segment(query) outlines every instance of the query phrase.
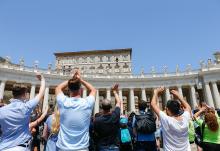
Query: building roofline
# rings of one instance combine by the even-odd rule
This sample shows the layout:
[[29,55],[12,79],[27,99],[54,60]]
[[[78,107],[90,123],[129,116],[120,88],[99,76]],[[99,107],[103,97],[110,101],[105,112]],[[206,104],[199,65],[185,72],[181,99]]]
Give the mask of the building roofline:
[[86,55],[91,54],[89,55],[96,54],[102,54],[113,53],[111,54],[125,52],[130,52],[130,58],[132,55],[132,48],[124,48],[120,49],[116,49],[100,50],[87,50],[83,51],[67,52],[57,52],[53,54],[57,57],[62,56],[72,56],[79,55],[83,55],[88,54]]
[[213,54],[216,55],[220,55],[220,51],[217,51]]

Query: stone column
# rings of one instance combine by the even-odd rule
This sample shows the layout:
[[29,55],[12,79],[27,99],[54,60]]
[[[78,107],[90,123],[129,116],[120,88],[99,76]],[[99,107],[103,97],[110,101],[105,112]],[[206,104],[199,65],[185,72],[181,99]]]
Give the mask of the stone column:
[[211,82],[212,90],[213,92],[213,96],[215,103],[214,103],[216,108],[220,109],[220,97],[216,82]]
[[123,114],[124,107],[123,104],[123,98],[122,89],[119,89],[119,97],[121,101],[121,114]]
[[119,97],[122,101],[123,99],[122,89],[119,89]]
[[86,98],[87,96],[87,89],[85,88],[83,88],[83,98]]
[[0,101],[2,98],[2,101],[4,96],[5,84],[6,82],[5,81],[1,81],[0,88]]
[[35,96],[35,92],[36,86],[37,85],[33,84],[31,86],[30,96],[30,100],[34,98]]
[[99,113],[99,90],[97,89],[96,93],[96,97],[95,100],[96,98],[94,110],[94,114]]
[[166,105],[167,101],[171,99],[170,90],[169,92],[169,87],[165,87],[165,103]]
[[177,86],[179,94],[183,97],[182,87],[181,86]]
[[192,109],[195,109],[197,105],[197,102],[195,89],[194,85],[190,85],[190,97],[191,105]]
[[106,97],[108,101],[109,99],[111,102],[111,91],[109,87],[107,90],[107,97]]
[[207,81],[205,84],[204,82],[204,88],[205,98],[207,103],[210,107],[214,107],[213,99],[212,96],[209,84]]
[[49,86],[47,86],[45,90],[44,99],[42,110],[42,112],[44,112],[48,106],[49,94]]
[[142,88],[141,91],[141,98],[142,100],[147,101],[145,88]]
[[130,88],[129,99],[129,110],[130,112],[135,111],[135,104],[134,93],[134,89],[132,88]]

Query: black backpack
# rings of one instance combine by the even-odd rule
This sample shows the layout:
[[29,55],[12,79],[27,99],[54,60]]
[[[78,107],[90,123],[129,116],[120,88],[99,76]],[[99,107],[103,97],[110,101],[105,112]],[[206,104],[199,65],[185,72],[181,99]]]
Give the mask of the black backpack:
[[156,131],[156,118],[152,111],[150,110],[147,111],[149,112],[144,112],[144,114],[140,115],[135,115],[136,121],[135,125],[137,132],[145,134],[150,134]]

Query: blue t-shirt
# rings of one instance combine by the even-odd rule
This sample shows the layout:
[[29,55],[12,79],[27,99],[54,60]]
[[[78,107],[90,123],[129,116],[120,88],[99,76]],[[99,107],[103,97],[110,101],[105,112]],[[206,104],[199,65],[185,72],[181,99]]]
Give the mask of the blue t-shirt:
[[49,135],[46,146],[46,151],[56,151],[58,150],[56,146],[57,138],[58,138],[58,134],[51,134],[52,123],[54,114],[50,115],[47,119],[45,123],[45,126],[46,124],[48,129]]
[[2,133],[0,143],[0,150],[11,148],[25,143],[27,141],[31,139],[31,134],[29,130],[30,115],[32,111],[36,106],[38,104],[39,100],[34,99],[26,102],[16,99],[12,99],[10,104],[2,107],[0,109],[0,122]]
[[52,122],[53,115],[54,114],[50,115],[47,119],[45,123],[47,126],[49,134],[51,132]]
[[61,93],[57,95],[57,101],[60,113],[60,130],[58,136],[57,147],[62,150],[77,150],[84,149],[88,148],[89,144],[89,128],[91,116],[95,101],[95,97],[93,96],[89,96],[86,98],[80,98],[68,97],[63,94],[63,93]]

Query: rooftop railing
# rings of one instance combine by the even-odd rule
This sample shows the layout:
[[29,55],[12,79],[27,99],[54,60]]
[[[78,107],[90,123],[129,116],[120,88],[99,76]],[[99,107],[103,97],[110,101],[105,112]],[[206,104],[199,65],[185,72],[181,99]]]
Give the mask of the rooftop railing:
[[[105,78],[109,79],[114,78],[127,78],[129,79],[134,78],[138,79],[145,78],[151,78],[170,77],[182,76],[191,75],[195,75],[199,73],[199,72],[216,70],[220,69],[220,64],[206,64],[208,65],[202,64],[200,69],[191,70],[191,68],[189,68],[185,71],[181,71],[177,70],[176,72],[167,72],[167,70],[166,70],[163,72],[156,73],[155,71],[152,71],[152,73],[131,74],[122,74],[115,72],[113,73],[115,74],[108,73],[110,74],[101,74],[103,73],[103,69],[99,71],[99,69],[95,69],[89,73],[82,73],[83,77],[90,78]],[[25,66],[22,64],[14,64],[6,61],[4,62],[0,62],[0,68],[4,68],[5,69],[21,71],[28,72],[39,72],[45,74],[60,76],[69,76],[69,74],[66,74],[61,71],[58,71],[51,68],[52,65],[49,66],[48,69],[46,69],[38,68],[37,64],[36,63],[33,67]]]

